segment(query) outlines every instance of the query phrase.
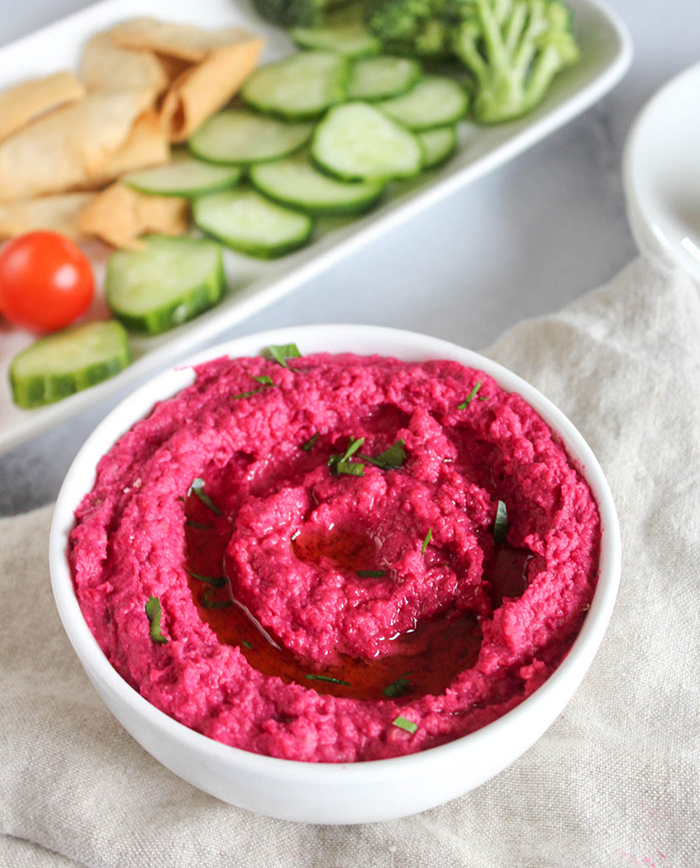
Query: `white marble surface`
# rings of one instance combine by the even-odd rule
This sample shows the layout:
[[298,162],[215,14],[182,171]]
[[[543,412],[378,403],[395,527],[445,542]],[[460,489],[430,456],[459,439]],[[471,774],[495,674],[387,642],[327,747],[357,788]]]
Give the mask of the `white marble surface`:
[[[627,77],[610,96],[576,121],[512,163],[448,199],[282,301],[239,326],[221,339],[277,326],[321,322],[355,322],[381,324],[426,332],[479,350],[519,320],[555,310],[609,278],[636,253],[626,221],[620,167],[624,139],[636,113],[649,96],[678,71],[700,59],[700,0],[609,0],[631,29],[636,49],[635,61]],[[68,466],[87,434],[123,395],[118,395],[0,458],[0,515],[21,512],[54,499]],[[90,4],[85,0],[0,0],[0,45]]]

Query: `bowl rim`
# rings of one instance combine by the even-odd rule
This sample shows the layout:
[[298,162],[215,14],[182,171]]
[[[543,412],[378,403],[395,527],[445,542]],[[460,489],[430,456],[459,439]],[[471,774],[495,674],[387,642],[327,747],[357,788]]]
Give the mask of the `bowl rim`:
[[[591,664],[608,625],[618,591],[621,566],[621,544],[618,518],[609,485],[591,448],[570,420],[544,395],[512,371],[485,356],[447,341],[415,332],[384,327],[349,324],[320,324],[288,327],[241,336],[207,348],[156,375],[122,400],[93,430],[73,460],[59,492],[52,519],[49,546],[49,563],[53,594],[62,624],[81,664],[95,674],[123,703],[165,738],[172,739],[210,761],[284,781],[303,781],[308,784],[326,785],[338,781],[370,782],[399,774],[414,775],[421,767],[440,760],[448,762],[464,751],[480,751],[508,730],[544,712],[552,696],[565,690],[569,676],[575,680],[575,690]],[[93,451],[101,458],[136,421],[148,414],[156,403],[180,391],[195,378],[191,367],[225,355],[233,358],[244,357],[269,345],[296,342],[303,350],[306,337],[329,344],[328,352],[350,352],[332,345],[351,336],[357,344],[367,342],[378,347],[375,351],[355,350],[359,354],[393,355],[380,349],[382,343],[406,342],[408,360],[450,359],[491,376],[503,390],[520,394],[559,437],[572,461],[590,487],[598,505],[601,522],[601,542],[597,585],[586,619],[566,657],[547,680],[516,707],[480,729],[442,745],[399,757],[348,763],[321,763],[267,756],[224,744],[187,727],[150,703],[118,674],[106,657],[89,628],[78,603],[66,554],[68,536],[74,525],[74,512],[82,498],[93,487],[96,461],[91,460]],[[132,418],[133,408],[139,408],[147,395],[146,410]],[[184,372],[183,382],[172,388],[174,374]],[[157,391],[160,396],[151,400],[150,394]],[[308,354],[325,351],[313,348]]]

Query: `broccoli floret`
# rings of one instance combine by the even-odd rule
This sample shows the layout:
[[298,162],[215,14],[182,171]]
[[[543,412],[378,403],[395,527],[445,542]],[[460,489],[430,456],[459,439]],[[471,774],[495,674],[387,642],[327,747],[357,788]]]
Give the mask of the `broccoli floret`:
[[571,30],[571,12],[560,0],[471,0],[472,12],[455,30],[454,51],[476,77],[476,92],[473,107],[476,120],[488,125],[518,118],[533,110],[543,99],[557,72],[578,60],[579,52]]
[[346,0],[253,0],[253,4],[259,14],[267,20],[281,27],[289,28],[294,27],[317,27],[323,24],[325,12],[329,8],[338,5]]
[[399,53],[416,55],[423,57],[439,57],[448,56],[451,52],[451,32],[454,25],[460,18],[460,7],[468,5],[468,0],[364,0],[365,20],[369,28],[382,42],[386,49]]

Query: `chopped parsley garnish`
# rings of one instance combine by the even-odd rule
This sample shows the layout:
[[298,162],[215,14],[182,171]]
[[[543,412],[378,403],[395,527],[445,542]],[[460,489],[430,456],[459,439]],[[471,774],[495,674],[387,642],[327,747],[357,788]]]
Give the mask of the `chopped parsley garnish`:
[[185,502],[185,498],[183,496],[179,496],[178,499],[180,501],[184,503]]
[[361,578],[379,578],[385,576],[387,572],[386,570],[357,570],[357,575]]
[[506,540],[508,528],[507,511],[505,503],[499,499],[497,506],[497,510],[494,524],[493,535],[494,543],[499,544],[505,542]]
[[281,345],[273,345],[268,347],[264,352],[270,356],[275,361],[283,367],[288,368],[285,360],[292,358],[298,358],[302,356],[296,344],[292,343],[291,344]]
[[421,551],[422,555],[425,555],[428,546],[432,538],[432,527],[428,532],[423,542]]
[[397,698],[402,696],[411,691],[411,685],[407,675],[411,675],[411,670],[402,675],[383,689],[382,694],[389,698]]
[[358,462],[351,462],[350,459],[361,447],[364,441],[364,438],[353,439],[351,436],[349,446],[344,454],[335,454],[331,455],[328,461],[328,466],[332,468],[336,473],[356,476],[364,476],[364,465]]
[[227,582],[226,577],[211,577],[202,575],[192,571],[185,567],[185,571],[189,575],[197,580],[216,588],[220,588],[225,586]]
[[262,388],[254,390],[237,394],[232,396],[231,400],[235,400],[245,398],[247,398],[261,393],[265,390]]
[[390,448],[373,458],[363,454],[359,454],[361,458],[373,464],[383,470],[388,470],[402,467],[406,458],[405,445],[403,439],[398,439]]
[[150,624],[150,637],[153,642],[157,644],[165,644],[169,641],[161,632],[161,605],[158,597],[151,595],[145,605],[145,612]]
[[332,677],[314,674],[308,674],[304,677],[308,680],[312,680],[326,682],[341,685],[347,686],[351,686],[349,682],[339,679]]
[[185,522],[186,525],[195,529],[207,530],[212,529],[211,525],[201,523],[188,519]]
[[398,716],[392,723],[393,725],[413,735],[418,729],[418,725],[402,716]]
[[206,590],[200,597],[200,602],[203,607],[209,609],[219,609],[231,607],[233,605],[231,600],[212,600],[210,596],[210,591]]
[[459,405],[457,409],[462,410],[466,409],[468,406],[476,396],[481,386],[482,381],[478,380],[476,384],[467,397],[464,402]]
[[241,644],[246,648],[249,650],[253,650],[253,645],[247,640],[242,640]]
[[191,484],[191,490],[199,499],[203,503],[213,512],[217,515],[222,515],[221,511],[204,491],[204,480],[200,478],[195,478]]
[[308,441],[301,445],[301,449],[307,452],[309,452],[312,448],[320,436],[317,431]]

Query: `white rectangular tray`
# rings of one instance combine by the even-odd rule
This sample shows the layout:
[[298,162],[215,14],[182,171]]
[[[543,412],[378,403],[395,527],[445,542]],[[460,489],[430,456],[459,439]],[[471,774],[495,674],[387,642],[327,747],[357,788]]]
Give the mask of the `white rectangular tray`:
[[[480,128],[468,123],[461,124],[459,153],[442,168],[399,186],[371,214],[352,220],[321,221],[316,239],[308,247],[274,262],[262,262],[227,251],[225,257],[229,291],[220,305],[191,322],[156,338],[133,338],[134,363],[114,378],[53,405],[30,411],[18,409],[12,402],[7,377],[8,366],[15,353],[30,343],[33,337],[0,321],[0,453],[64,420],[116,390],[173,361],[280,298],[422,210],[505,163],[583,112],[619,82],[631,63],[632,51],[630,36],[621,21],[600,0],[572,0],[582,60],[558,78],[544,104],[526,119],[492,128]],[[284,33],[269,27],[255,17],[247,4],[233,0],[106,0],[0,49],[0,89],[26,78],[77,66],[82,44],[95,32],[125,18],[147,15],[210,27],[241,25],[263,34],[268,40],[263,60],[271,60],[290,52],[293,47]],[[102,284],[107,248],[96,244],[88,250],[94,264],[98,285]],[[93,315],[105,314],[101,297],[94,305]]]

